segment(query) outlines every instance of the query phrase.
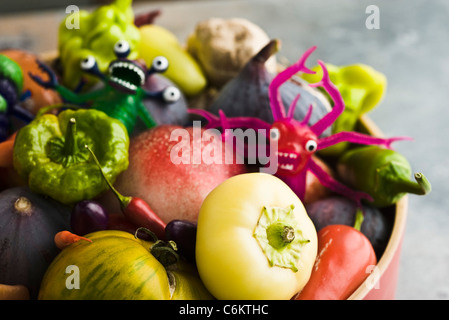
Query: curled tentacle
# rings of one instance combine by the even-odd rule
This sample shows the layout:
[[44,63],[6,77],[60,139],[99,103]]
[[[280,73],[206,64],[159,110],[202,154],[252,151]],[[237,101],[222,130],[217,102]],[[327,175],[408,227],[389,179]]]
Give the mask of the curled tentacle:
[[291,103],[288,113],[287,118],[289,119],[293,119],[294,115],[294,112],[297,105],[297,103],[301,96],[302,95],[298,94],[296,96]]
[[313,104],[311,104],[308,109],[307,113],[304,118],[301,122],[301,124],[306,125],[307,125],[309,121],[313,111]]
[[220,127],[221,123],[220,121],[220,117],[216,116],[216,115],[209,112],[205,110],[201,109],[193,109],[191,108],[186,111],[189,113],[198,115],[206,119],[208,123],[207,123],[205,127],[208,128],[216,128]]
[[31,78],[38,84],[43,87],[47,89],[52,89],[56,87],[58,83],[57,80],[55,73],[46,65],[39,60],[36,60],[36,62],[40,70],[41,70],[47,74],[49,79],[48,81],[44,81],[40,76],[33,74],[30,72],[28,73]]
[[279,90],[280,86],[287,81],[294,75],[299,72],[304,72],[310,74],[314,74],[315,72],[306,67],[305,63],[307,59],[316,48],[316,45],[307,50],[299,60],[294,64],[277,74],[275,78],[271,82],[269,86],[269,96],[273,117],[275,121],[285,118],[285,108],[282,101]]
[[319,139],[317,151],[331,146],[341,142],[349,142],[358,144],[371,145],[381,145],[391,150],[391,144],[394,142],[404,140],[413,140],[409,137],[403,137],[381,138],[375,137],[356,132],[351,132],[343,131],[330,136]]
[[[252,117],[234,117],[232,118],[226,118],[226,122],[229,129],[232,128],[248,128],[256,130],[263,130],[268,131],[272,125],[258,118]],[[205,128],[217,128],[222,127],[223,121],[220,117],[212,113],[205,110],[199,109],[188,109],[189,114],[190,113],[199,115],[205,118],[208,122]],[[221,111],[220,114],[222,114],[221,117],[225,117],[225,113]]]
[[316,87],[323,87],[330,96],[334,102],[334,105],[331,111],[309,128],[319,137],[326,129],[332,125],[341,114],[344,110],[345,106],[343,99],[339,91],[336,86],[332,83],[330,79],[329,74],[325,65],[320,59],[318,62],[321,67],[323,71],[323,76],[321,81],[317,83],[311,84],[309,86]]

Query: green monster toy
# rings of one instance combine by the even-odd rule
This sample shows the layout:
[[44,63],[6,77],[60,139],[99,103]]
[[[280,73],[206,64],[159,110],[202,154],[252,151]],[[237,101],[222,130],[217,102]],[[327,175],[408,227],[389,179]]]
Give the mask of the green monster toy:
[[99,69],[96,59],[91,55],[81,61],[81,69],[87,73],[97,77],[103,82],[104,86],[100,89],[78,94],[63,86],[58,83],[56,76],[50,68],[41,62],[38,62],[39,67],[48,74],[50,80],[46,81],[36,75],[30,74],[31,78],[43,87],[55,89],[61,96],[64,100],[78,105],[88,103],[91,108],[103,111],[108,115],[121,121],[126,127],[130,135],[132,133],[138,117],[142,120],[146,127],[151,128],[156,126],[156,122],[143,104],[142,100],[146,98],[152,98],[161,99],[168,103],[176,102],[181,96],[179,89],[173,86],[169,86],[160,91],[154,92],[147,91],[142,87],[151,74],[164,72],[168,67],[168,61],[165,57],[159,56],[154,59],[151,67],[149,69],[138,61],[127,59],[131,51],[129,43],[124,40],[119,40],[114,47],[114,51],[117,59],[112,61],[109,65],[107,74],[103,74]]
[[[94,57],[97,62],[99,70],[104,74],[107,70],[110,62],[115,59],[114,52],[110,49],[120,40],[124,40],[128,42],[132,49],[129,55],[129,59],[137,59],[138,55],[138,50],[141,39],[139,29],[134,23],[134,15],[131,4],[133,0],[116,0],[110,4],[101,6],[91,12],[84,10],[77,10],[68,15],[61,21],[58,34],[58,56],[63,72],[61,76],[61,82],[73,91],[84,77],[83,72],[79,67],[81,61],[90,56]],[[90,86],[97,82],[98,79],[87,77],[87,85]]]

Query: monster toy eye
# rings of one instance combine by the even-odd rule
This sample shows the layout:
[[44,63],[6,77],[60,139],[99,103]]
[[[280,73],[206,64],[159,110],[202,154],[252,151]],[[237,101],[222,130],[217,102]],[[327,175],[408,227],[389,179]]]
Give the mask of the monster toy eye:
[[178,88],[174,87],[167,87],[163,92],[163,99],[167,102],[175,102],[179,100],[181,94]]
[[81,69],[86,71],[91,70],[95,67],[96,63],[96,61],[94,57],[92,56],[87,56],[87,57],[81,60],[80,65]]
[[156,72],[164,72],[168,67],[169,64],[168,59],[162,56],[157,56],[159,57],[155,57],[152,62],[152,69]]
[[120,40],[115,44],[114,49],[114,51],[117,57],[122,58],[124,58],[128,56],[130,52],[130,46],[128,42],[124,40]]
[[277,128],[273,128],[271,129],[270,130],[270,139],[275,141],[278,140],[279,140],[280,136],[280,132]]
[[309,152],[313,152],[317,150],[317,142],[314,140],[309,140],[306,142],[305,149]]

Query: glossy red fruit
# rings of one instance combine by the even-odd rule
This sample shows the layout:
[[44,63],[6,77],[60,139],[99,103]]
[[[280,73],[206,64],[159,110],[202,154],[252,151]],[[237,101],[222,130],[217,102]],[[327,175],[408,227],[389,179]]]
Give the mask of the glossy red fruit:
[[[162,125],[146,131],[131,139],[129,151],[129,168],[121,173],[114,184],[115,188],[122,194],[129,195],[144,199],[166,224],[175,219],[181,219],[195,222],[203,200],[216,186],[228,178],[246,171],[245,165],[233,163],[227,165],[224,157],[226,148],[219,137],[214,143],[211,135],[202,128],[194,134],[194,128],[169,125]],[[173,146],[179,147],[181,140],[178,135],[179,132],[184,132],[187,143],[185,147],[191,150],[184,163],[171,159]],[[221,156],[217,154],[217,161],[208,164],[200,158],[199,161],[194,160],[194,151],[200,154],[217,146],[221,152]],[[100,201],[107,207],[109,212],[120,212],[119,203],[112,192],[108,192]],[[178,129],[182,131],[173,131]]]

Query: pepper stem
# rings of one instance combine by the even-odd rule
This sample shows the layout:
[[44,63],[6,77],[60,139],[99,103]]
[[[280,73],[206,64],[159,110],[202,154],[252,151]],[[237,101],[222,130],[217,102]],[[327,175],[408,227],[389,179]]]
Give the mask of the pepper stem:
[[132,197],[128,197],[124,196],[117,191],[109,180],[104,173],[100,164],[97,158],[94,153],[88,145],[85,145],[85,148],[91,153],[92,157],[94,160],[99,169],[101,174],[109,187],[111,190],[116,196],[119,201],[122,208],[124,208],[128,206],[131,201]]
[[400,193],[404,192],[409,193],[420,195],[425,195],[431,192],[431,185],[430,183],[425,176],[421,173],[415,173],[414,176],[416,182],[415,182],[408,180],[400,180],[395,182],[396,188],[399,194]]
[[353,227],[360,232],[362,224],[364,220],[364,214],[361,208],[357,208],[357,210],[355,216],[355,222]]
[[79,146],[80,142],[80,137],[77,136],[76,119],[72,117],[69,119],[65,135],[57,137],[52,138],[49,142],[50,148],[48,156],[53,161],[61,164],[65,167],[78,163],[87,161],[89,154],[83,150],[80,150]]
[[282,223],[274,223],[266,229],[268,242],[273,248],[278,249],[284,248],[288,244],[292,242],[295,238],[295,234],[294,230],[291,226],[285,225]]
[[273,207],[263,207],[261,215],[254,231],[253,235],[257,240],[263,252],[267,258],[270,266],[276,266],[290,269],[294,272],[299,271],[297,266],[303,246],[311,241],[302,237],[302,232],[299,224],[295,217],[293,204],[287,208]]
[[66,155],[74,155],[78,152],[78,148],[76,136],[76,119],[74,118],[70,118],[68,124],[67,130],[66,131],[64,147],[63,152]]

